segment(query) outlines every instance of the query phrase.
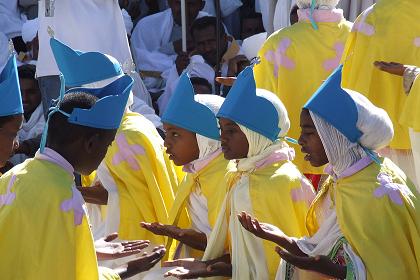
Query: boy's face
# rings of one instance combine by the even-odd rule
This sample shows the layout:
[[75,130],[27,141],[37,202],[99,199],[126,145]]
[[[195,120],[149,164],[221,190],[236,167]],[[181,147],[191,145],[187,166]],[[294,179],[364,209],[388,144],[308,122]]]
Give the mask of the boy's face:
[[220,118],[219,122],[221,130],[221,144],[225,159],[229,160],[236,159],[246,158],[248,154],[249,144],[245,135],[241,130],[239,126],[234,122],[228,119]]
[[328,159],[327,157],[321,140],[308,110],[304,109],[301,111],[300,120],[301,134],[298,141],[300,146],[303,153],[307,154],[304,159],[310,162],[311,165],[315,167],[319,167],[324,165],[328,163]]
[[[187,24],[189,27],[196,18],[199,12],[204,6],[205,2],[201,0],[186,0],[186,16]],[[169,0],[168,3],[169,7],[171,8],[173,17],[175,22],[179,25],[181,25],[181,0]]]
[[23,115],[19,115],[14,117],[3,125],[0,129],[0,168],[5,166],[6,163],[13,154],[19,145],[17,137],[17,134],[21,127],[23,120]]
[[166,152],[171,160],[178,166],[185,165],[199,158],[199,149],[195,133],[176,126],[170,124],[164,123],[164,128],[166,132],[166,136],[164,141],[164,145],[167,149]]
[[[193,30],[193,37],[194,41],[195,49],[199,55],[203,56],[203,57],[208,64],[214,67],[217,62],[216,53],[217,55],[217,50],[216,31],[214,26],[209,26],[201,30],[197,29]],[[225,51],[226,52],[228,44],[226,34],[221,38],[219,47],[222,57]]]
[[33,113],[40,103],[41,101],[41,94],[37,83],[36,80],[32,79],[19,79],[22,99],[23,106],[25,115],[29,114],[29,115]]
[[112,143],[114,141],[117,130],[109,130],[93,135],[87,139],[85,139],[83,144],[84,148],[84,152],[79,153],[82,158],[79,162],[80,162],[79,166],[75,166],[75,171],[82,175],[88,175],[98,168],[99,165],[104,158],[106,154],[109,147]]

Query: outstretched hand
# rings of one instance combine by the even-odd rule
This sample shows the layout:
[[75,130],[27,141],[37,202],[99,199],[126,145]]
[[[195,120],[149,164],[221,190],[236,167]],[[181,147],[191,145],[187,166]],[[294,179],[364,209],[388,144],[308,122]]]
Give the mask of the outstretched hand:
[[313,271],[321,274],[340,279],[346,279],[346,266],[339,265],[334,263],[326,256],[317,256],[313,257],[305,256],[300,256],[294,255],[287,251],[280,248],[280,247],[276,246],[275,251],[279,254],[282,259],[298,268],[305,270]]
[[140,240],[125,242],[111,242],[118,237],[118,233],[114,233],[95,241],[96,256],[98,260],[111,260],[120,258],[140,253],[143,249],[149,246],[150,241],[146,240]]
[[151,253],[144,253],[142,257],[136,259],[129,262],[123,266],[118,268],[114,269],[120,276],[123,279],[128,278],[139,273],[150,270],[154,266],[162,259],[166,252],[166,251],[163,245],[158,247],[155,247]]
[[253,234],[258,237],[277,243],[280,240],[278,239],[284,236],[284,233],[278,228],[270,224],[262,223],[260,223],[257,219],[253,219],[250,215],[245,212],[241,212],[238,216],[238,219],[241,224],[245,229]]
[[207,243],[207,238],[205,234],[191,229],[182,229],[176,226],[172,225],[165,225],[160,223],[154,222],[156,223],[150,223],[142,222],[140,226],[147,230],[148,230],[157,235],[161,235],[170,237],[179,241],[195,249],[204,251],[206,247]]
[[164,274],[165,277],[173,276],[179,279],[194,279],[200,277],[204,277],[221,276],[230,277],[232,274],[232,267],[230,263],[221,262],[217,262],[212,264],[208,264],[205,262],[197,260],[190,258],[186,259],[181,259],[172,261],[168,261],[163,264],[164,268],[165,267],[177,266],[175,268],[169,271]]
[[408,68],[406,66],[400,63],[393,62],[375,61],[374,64],[374,66],[378,68],[380,70],[394,75],[403,76],[406,68]]

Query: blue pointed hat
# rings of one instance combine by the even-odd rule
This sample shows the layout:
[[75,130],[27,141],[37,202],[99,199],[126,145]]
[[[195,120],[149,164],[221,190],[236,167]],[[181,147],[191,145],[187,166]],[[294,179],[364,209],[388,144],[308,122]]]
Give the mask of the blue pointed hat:
[[44,150],[46,143],[50,117],[54,114],[58,112],[68,117],[68,122],[73,124],[102,129],[118,129],[120,125],[122,117],[124,113],[131,88],[133,84],[133,80],[129,75],[124,75],[105,87],[93,89],[91,88],[74,88],[67,91],[66,94],[71,93],[83,92],[97,96],[99,98],[94,105],[89,109],[74,108],[71,113],[67,113],[59,109],[61,99],[64,97],[60,95],[57,105],[51,108],[44,128],[41,140],[40,148],[41,154]]
[[124,113],[131,88],[133,84],[133,80],[129,75],[124,75],[108,85],[102,88],[73,88],[67,91],[66,94],[74,92],[82,92],[94,95],[99,98],[91,109],[87,109],[75,108],[68,117],[68,122],[79,125],[103,129],[118,129],[120,125],[122,117]]
[[0,116],[7,116],[19,114],[23,114],[23,108],[18,75],[15,55],[12,55],[9,59],[4,68],[0,74],[0,96],[1,100],[0,111]]
[[98,52],[83,52],[75,50],[54,38],[50,38],[50,45],[60,72],[65,76],[65,82],[67,87],[75,87],[103,80],[123,74],[121,67],[118,61],[114,58]]
[[343,66],[341,64],[328,78],[306,103],[304,107],[321,117],[333,126],[344,135],[352,142],[357,142],[362,135],[362,132],[357,128],[358,112],[355,101],[352,98],[341,86],[342,70]]
[[194,100],[194,90],[189,77],[187,73],[183,73],[180,78],[176,88],[169,102],[166,110],[161,118],[162,122],[174,125],[196,133],[212,139],[219,140],[220,136],[217,119],[213,112],[206,106]]
[[239,74],[233,86],[230,90],[224,102],[217,115],[217,117],[227,118],[252,130],[268,138],[273,141],[277,139],[280,132],[279,123],[279,116],[273,104],[269,100],[256,95],[256,86],[252,67],[248,66]]

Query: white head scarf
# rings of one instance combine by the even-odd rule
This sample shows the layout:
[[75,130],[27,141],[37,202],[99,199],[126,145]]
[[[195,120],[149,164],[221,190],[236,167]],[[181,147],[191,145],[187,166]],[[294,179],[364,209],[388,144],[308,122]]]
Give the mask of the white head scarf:
[[364,96],[357,92],[345,89],[356,103],[358,114],[358,120],[356,126],[362,133],[358,143],[353,143],[333,126],[317,115],[310,111],[310,113],[323,145],[328,159],[333,169],[334,175],[338,177],[345,170],[367,155],[364,148],[375,151],[384,147],[391,141],[394,133],[392,123],[387,113],[382,109],[375,106]]
[[28,20],[22,25],[22,38],[25,43],[31,42],[36,36],[39,28],[39,20],[38,18],[34,18],[36,19]]
[[[199,149],[199,160],[204,159],[218,150],[221,146],[221,142],[218,140],[212,139],[196,133],[196,137]],[[225,98],[219,96],[213,95],[201,94],[194,96],[194,100],[199,103],[204,105],[210,109],[216,116]]]
[[285,136],[290,128],[290,122],[286,108],[277,96],[272,92],[262,89],[257,89],[257,95],[266,99],[272,103],[278,113],[279,119],[278,127],[281,129],[278,136],[279,139],[274,142],[262,135],[240,124],[238,124],[241,130],[245,135],[247,139],[249,147],[247,158],[238,160],[238,170],[249,170],[254,169],[256,163],[278,150],[284,148],[290,149],[284,140],[280,139]]
[[[315,8],[318,9],[333,9],[336,7],[340,0],[316,0],[315,3],[316,3]],[[311,6],[312,0],[296,0],[296,3],[300,10],[301,9],[307,9],[311,8]]]

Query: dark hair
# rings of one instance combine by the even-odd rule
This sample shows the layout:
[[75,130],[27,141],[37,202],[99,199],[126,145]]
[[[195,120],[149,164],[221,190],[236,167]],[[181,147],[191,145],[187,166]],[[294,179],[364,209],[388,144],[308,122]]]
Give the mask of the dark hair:
[[0,128],[4,126],[7,123],[11,121],[15,118],[23,115],[21,114],[13,114],[15,115],[1,116],[0,117]]
[[[216,29],[217,23],[216,17],[210,16],[205,16],[203,17],[195,19],[190,29],[190,33],[193,39],[194,37],[194,31],[198,30],[202,30],[207,28],[210,26],[212,26],[216,33]],[[222,22],[221,21],[219,25],[220,29],[220,36],[226,35],[225,29]]]
[[[50,117],[48,131],[47,143],[51,143],[63,145],[66,145],[71,143],[82,137],[89,137],[96,134],[101,134],[108,130],[95,128],[74,124],[68,122],[68,117],[59,112],[56,112]],[[97,97],[87,93],[81,92],[73,92],[65,95],[59,106],[60,110],[70,114],[74,108],[89,109],[93,107],[98,99]]]
[[299,9],[297,5],[295,3],[291,9],[290,15],[297,14],[297,10]]
[[200,77],[191,77],[190,79],[191,83],[193,86],[196,85],[206,86],[210,91],[211,93],[212,91],[212,86],[207,79]]
[[19,78],[36,80],[35,77],[36,70],[36,66],[34,65],[29,64],[25,64],[20,66],[17,68]]

